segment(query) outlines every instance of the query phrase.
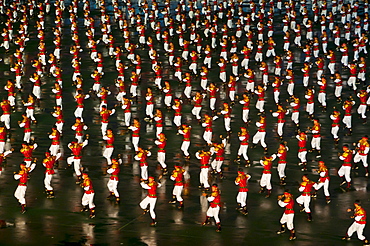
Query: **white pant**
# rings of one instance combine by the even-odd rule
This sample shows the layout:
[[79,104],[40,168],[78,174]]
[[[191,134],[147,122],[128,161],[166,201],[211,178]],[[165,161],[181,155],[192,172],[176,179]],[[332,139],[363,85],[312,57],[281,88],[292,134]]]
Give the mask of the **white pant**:
[[141,171],[141,178],[144,180],[148,180],[148,166],[142,166],[140,167]]
[[261,132],[259,131],[254,135],[253,140],[253,144],[257,144],[260,141],[263,148],[266,148],[267,146],[265,142],[265,138],[266,132]]
[[338,136],[339,126],[334,126],[336,127],[332,127],[331,131],[331,135],[332,134],[334,139],[340,138]]
[[320,182],[313,185],[313,188],[316,190],[318,190],[323,187],[324,191],[324,195],[327,197],[331,196],[330,195],[329,190],[329,180],[327,179],[326,178],[325,182]]
[[105,148],[104,152],[103,153],[103,157],[107,159],[107,164],[110,165],[112,164],[111,157],[114,150],[114,148]]
[[260,184],[261,187],[266,187],[267,190],[271,190],[272,189],[271,180],[271,174],[267,174],[263,173],[261,177]]
[[49,191],[54,189],[53,188],[51,185],[52,175],[53,174],[45,174],[44,182],[45,188],[45,189]]
[[19,203],[23,205],[27,204],[26,203],[25,197],[25,193],[27,188],[27,186],[21,186],[19,184],[14,194],[15,198],[18,199]]
[[90,209],[94,209],[95,207],[95,205],[93,201],[95,193],[87,194],[85,192],[82,198],[82,204],[83,206],[87,206],[88,204],[89,208]]
[[321,137],[313,137],[311,141],[311,145],[312,149],[320,150],[320,145]]
[[200,173],[200,185],[201,183],[204,187],[205,188],[209,188],[210,186],[208,182],[208,174],[209,168],[201,168]]
[[354,162],[357,163],[361,161],[363,162],[363,165],[365,168],[368,167],[367,159],[367,155],[360,155],[359,153],[355,153],[357,154],[354,156]]
[[158,152],[157,156],[157,160],[162,167],[162,168],[166,168],[167,166],[165,162],[166,157],[166,153],[164,152]]
[[209,145],[212,144],[212,131],[204,131],[203,138]]
[[281,163],[283,164],[278,164],[277,169],[279,177],[280,178],[286,177],[285,176],[285,172],[286,162],[285,164]]
[[75,159],[74,156],[69,157],[67,158],[67,162],[70,166],[73,162],[74,166],[74,169],[75,173],[77,176],[81,176],[81,170],[80,159]]
[[340,166],[342,167],[338,170],[338,174],[341,178],[342,177],[344,176],[346,181],[349,182],[351,182],[350,171],[351,173],[351,167],[349,166]]
[[294,213],[290,214],[286,214],[284,213],[281,218],[280,221],[281,224],[285,224],[286,222],[287,226],[288,231],[289,230],[293,230],[294,228],[293,219],[294,221]]
[[137,137],[132,137],[132,143],[136,152],[138,151],[139,143],[139,139],[141,138]]
[[158,198],[153,198],[148,196],[144,198],[140,203],[141,204],[139,204],[142,209],[146,209],[148,206],[149,204],[149,208],[150,214],[152,219],[155,219],[156,217],[156,215],[154,211],[155,206],[157,199]]
[[367,238],[363,235],[363,231],[366,225],[367,224],[360,224],[355,221],[348,229],[347,234],[350,238],[354,232],[357,232],[358,239],[360,240],[364,240]]
[[243,155],[243,157],[245,160],[249,160],[247,153],[248,147],[248,145],[240,145],[238,152],[238,156],[239,156]]
[[50,153],[52,156],[56,156],[58,152],[59,148],[59,145],[51,145],[49,148]]
[[193,107],[192,112],[192,114],[197,118],[195,119],[200,120],[201,118],[200,114],[201,108],[202,107]]
[[247,196],[247,192],[238,192],[238,194],[236,198],[237,203],[241,203],[240,204],[241,207],[245,207],[246,205]]
[[8,129],[10,129],[10,115],[8,114],[4,114],[2,115],[1,116],[0,121],[4,123],[5,127]]
[[309,195],[305,196],[301,195],[302,196],[299,196],[296,200],[298,204],[303,205],[306,213],[310,213],[311,211],[309,207],[311,199],[311,196]]
[[213,207],[209,207],[206,214],[209,217],[214,217],[216,223],[219,223],[220,221],[219,217],[219,213],[220,207],[219,206],[212,208]]
[[108,183],[107,184],[107,185],[109,192],[113,192],[116,197],[119,197],[119,194],[117,189],[118,183],[120,181],[116,180],[109,179]]
[[352,116],[344,116],[342,121],[346,126],[346,128],[351,129],[352,127],[352,123],[351,125],[352,121],[351,123]]
[[181,149],[183,152],[185,156],[189,156],[189,154],[188,149],[190,145],[190,141],[183,141],[182,146],[181,144]]
[[177,186],[175,185],[173,189],[173,193],[172,191],[173,196],[176,196],[177,201],[181,202],[182,200],[183,202],[183,198],[181,196],[183,188],[183,186]]

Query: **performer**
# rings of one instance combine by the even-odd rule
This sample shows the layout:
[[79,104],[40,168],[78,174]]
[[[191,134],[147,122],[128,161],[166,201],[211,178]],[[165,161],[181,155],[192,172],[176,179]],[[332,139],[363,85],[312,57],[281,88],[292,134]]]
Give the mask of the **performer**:
[[216,173],[220,175],[220,178],[223,178],[222,167],[222,166],[224,159],[225,147],[223,143],[219,144],[215,143],[211,148],[210,150],[213,156],[214,153],[216,156],[212,162],[211,161],[211,166],[213,170],[213,173]]
[[33,156],[32,158],[33,151],[38,147],[38,144],[36,143],[31,143],[23,142],[22,145],[22,147],[20,151],[23,155],[24,157],[24,163],[25,163],[27,168],[31,167],[32,165]]
[[284,213],[281,218],[280,220],[281,228],[277,233],[277,234],[281,234],[285,232],[285,227],[289,230],[291,234],[290,235],[289,240],[294,240],[296,239],[294,227],[294,198],[292,194],[290,193],[289,189],[286,189],[283,195],[279,195],[278,198],[278,205],[281,207],[285,208]]
[[339,142],[339,138],[338,133],[339,129],[340,117],[340,112],[338,110],[334,109],[333,113],[330,116],[331,121],[332,119],[332,125],[331,133],[333,136],[335,145],[337,146]]
[[77,117],[74,124],[71,128],[73,129],[71,130],[75,130],[75,137],[78,141],[78,143],[82,143],[83,141],[83,135],[84,137],[83,131],[88,129],[88,126],[84,124],[81,118],[79,117]]
[[183,135],[183,141],[181,146],[181,150],[182,150],[184,155],[186,159],[190,159],[190,155],[188,151],[188,150],[190,146],[190,142],[191,126],[184,124],[183,124],[181,128],[178,131],[179,134]]
[[21,206],[21,212],[22,214],[26,212],[26,204],[25,195],[27,188],[27,184],[29,177],[29,173],[33,170],[36,165],[36,163],[32,163],[34,164],[30,167],[26,167],[26,165],[25,163],[21,163],[20,165],[20,169],[21,169],[18,173],[14,173],[14,178],[15,180],[19,180],[19,183],[17,188],[14,194],[15,198],[17,199]]
[[285,170],[287,162],[286,160],[287,156],[287,151],[290,149],[286,146],[286,142],[280,144],[278,149],[277,152],[277,157],[279,158],[278,163],[277,169],[280,180],[280,185],[286,185],[285,178],[286,180],[285,171]]
[[112,156],[114,149],[114,137],[112,129],[108,129],[107,128],[106,133],[103,137],[103,141],[104,139],[106,141],[105,148],[103,153],[103,157],[107,159],[107,164],[110,165],[112,164],[111,156]]
[[343,153],[341,154],[337,154],[339,155],[339,159],[343,161],[343,163],[339,170],[338,169],[338,174],[342,179],[341,185],[344,185],[347,181],[347,189],[349,189],[351,185],[351,179],[350,175],[352,164],[352,160],[354,152],[353,150],[350,150],[348,145],[343,145],[342,150],[343,148]]
[[267,188],[267,193],[265,197],[268,198],[270,197],[272,188],[271,181],[271,175],[272,161],[275,160],[276,156],[277,155],[273,154],[270,156],[264,156],[263,159],[260,160],[260,164],[263,166],[264,170],[263,170],[260,182],[260,186],[261,186],[259,193],[264,193]]
[[318,154],[316,157],[317,158],[321,158],[321,149],[320,145],[321,139],[321,124],[319,123],[319,119],[314,119],[314,124],[310,129],[313,135],[311,143],[311,152],[314,150],[316,150]]
[[176,204],[176,202],[179,202],[179,206],[178,207],[179,209],[183,208],[184,204],[183,203],[183,199],[181,196],[183,190],[184,184],[184,175],[188,174],[187,173],[186,170],[182,167],[178,165],[175,165],[175,170],[173,170],[171,177],[170,176],[171,180],[175,182],[174,187],[172,193],[172,200],[168,203]]
[[237,159],[235,161],[240,164],[240,160],[242,155],[246,162],[245,167],[249,167],[250,165],[250,161],[247,153],[248,149],[249,141],[249,137],[250,137],[246,127],[240,127],[241,131],[237,133],[239,134],[238,135],[240,143],[240,147],[239,147]]
[[312,187],[314,186],[315,182],[314,182],[309,179],[307,174],[304,174],[302,177],[302,181],[300,185],[299,190],[302,194],[296,199],[297,203],[299,204],[301,208],[301,212],[305,211],[306,212],[308,217],[307,219],[308,221],[312,221],[312,216],[311,211],[309,206],[310,204],[311,199],[311,195]]
[[139,119],[135,118],[133,121],[133,125],[129,126],[128,129],[132,131],[132,143],[134,147],[135,152],[137,152],[139,151],[138,147],[139,149],[140,132],[140,124]]
[[83,209],[81,209],[81,212],[88,211],[90,210],[90,213],[89,218],[94,218],[95,216],[95,208],[94,199],[95,191],[94,191],[92,182],[90,178],[87,173],[83,173],[82,175],[83,179],[83,184],[82,182],[81,186],[84,190],[84,193],[82,199],[82,203]]
[[263,147],[266,154],[267,150],[267,146],[265,142],[266,128],[266,116],[264,115],[260,115],[260,119],[257,123],[256,121],[256,125],[258,128],[258,130],[254,136],[252,141],[253,143],[253,148],[260,142],[262,147]]
[[350,240],[354,232],[357,232],[357,235],[359,240],[363,241],[364,245],[369,245],[369,242],[363,234],[363,230],[365,229],[366,223],[366,211],[362,208],[360,200],[355,200],[354,205],[354,209],[347,209],[347,213],[352,211],[354,212],[353,216],[351,216],[352,219],[353,217],[355,221],[353,223],[348,229],[345,237],[342,238],[342,240]]
[[161,188],[161,183],[158,181],[157,183],[154,179],[154,177],[149,177],[148,181],[147,183],[143,182],[140,183],[143,189],[147,189],[148,191],[148,195],[139,203],[140,207],[144,210],[144,214],[148,212],[148,204],[149,206],[149,210],[152,221],[150,224],[152,226],[156,226],[157,222],[156,219],[156,215],[154,211],[156,202],[157,200],[157,188]]
[[119,176],[118,176],[120,172],[120,166],[119,168],[120,163],[115,159],[113,157],[112,162],[112,164],[107,171],[107,173],[111,175],[107,184],[108,189],[110,193],[110,195],[106,198],[108,199],[115,198],[115,203],[118,204],[119,204],[120,200],[120,196],[118,191],[117,189],[119,181]]
[[43,164],[46,169],[45,172],[45,176],[44,180],[45,190],[47,194],[47,198],[54,198],[54,190],[51,184],[53,174],[55,174],[54,167],[55,164],[58,159],[60,158],[61,154],[59,152],[57,156],[50,155],[52,154],[49,152],[45,152],[45,159],[43,160]]
[[317,183],[314,184],[313,187],[315,190],[313,195],[312,196],[312,197],[316,197],[316,191],[322,188],[322,186],[324,190],[324,194],[326,198],[326,202],[328,205],[331,201],[330,198],[329,187],[329,183],[330,179],[329,175],[329,171],[324,162],[323,161],[319,161],[318,164],[319,164],[319,168],[317,171],[320,177]]
[[348,133],[346,133],[347,137],[348,135],[352,135],[352,109],[355,104],[355,102],[352,97],[351,95],[344,103],[343,105],[343,109],[345,112],[342,122],[345,124],[345,128],[348,129]]
[[210,163],[211,153],[210,151],[201,150],[195,153],[196,158],[200,160],[200,183],[199,187],[200,189],[203,188],[207,190],[211,187],[210,186],[208,182],[208,175],[210,166],[209,161]]
[[214,217],[217,227],[216,232],[220,232],[221,230],[221,225],[219,217],[220,205],[220,191],[217,184],[213,184],[211,190],[212,192],[210,196],[206,196],[208,195],[205,193],[202,194],[207,197],[208,202],[210,202],[210,206],[207,211],[206,216],[206,221],[201,224],[204,225],[210,224],[210,218],[213,217]]
[[249,190],[248,189],[248,181],[251,177],[251,175],[247,173],[243,172],[241,169],[238,171],[238,175],[235,180],[235,185],[239,186],[239,191],[237,196],[236,199],[238,206],[237,210],[239,210],[242,214],[246,215],[248,214],[247,205],[247,195]]
[[161,165],[163,173],[163,175],[166,175],[167,173],[167,166],[165,162],[166,158],[166,149],[165,151],[166,143],[167,139],[164,133],[160,133],[158,138],[159,139],[155,140],[155,143],[158,147],[157,160],[160,165]]
[[72,141],[72,142],[68,144],[68,148],[72,151],[72,156],[71,156],[67,158],[67,162],[68,166],[74,165],[73,167],[77,178],[76,184],[80,184],[82,181],[82,179],[81,174],[82,176],[81,170],[82,166],[81,165],[81,160],[82,156],[81,154],[82,150],[88,143],[88,141],[89,135],[86,135],[86,139],[81,143],[79,143],[76,141]]
[[[365,134],[358,142],[356,148],[357,152],[355,156],[354,157],[354,161],[357,168],[356,169],[358,168],[357,165],[361,160],[362,162],[366,172],[365,176],[368,177],[369,174],[368,167],[367,159],[370,147],[368,140],[368,136],[366,135]],[[356,145],[355,143],[352,145]]]

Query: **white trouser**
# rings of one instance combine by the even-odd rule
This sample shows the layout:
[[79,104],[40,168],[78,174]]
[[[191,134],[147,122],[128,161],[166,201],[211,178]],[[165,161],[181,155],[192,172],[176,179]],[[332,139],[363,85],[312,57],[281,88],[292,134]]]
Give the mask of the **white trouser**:
[[366,104],[360,104],[357,110],[357,114],[358,112],[359,116],[360,114],[362,119],[366,119],[366,115],[364,114],[366,114],[367,106]]
[[246,205],[247,196],[247,192],[238,192],[238,194],[236,198],[237,203],[241,203],[240,204],[241,207],[245,207]]
[[61,146],[53,144],[49,147],[50,154],[53,156],[56,156],[59,150],[59,147]]
[[244,110],[242,112],[242,116],[243,122],[247,123],[248,122],[249,114],[249,109]]
[[346,181],[349,182],[351,182],[350,171],[351,173],[351,166],[340,166],[342,167],[338,170],[338,174],[341,178],[342,177],[344,176]]
[[320,145],[321,137],[313,137],[311,141],[311,145],[312,149],[320,150]]
[[126,126],[130,126],[131,114],[131,112],[125,112],[124,115],[125,120],[125,124]]
[[342,121],[346,126],[346,128],[351,129],[352,127],[351,121],[352,117],[350,116],[344,116]]
[[117,197],[119,197],[119,194],[117,189],[118,183],[119,181],[117,180],[109,179],[108,183],[107,184],[107,185],[109,192],[115,193],[113,194]]
[[309,207],[311,199],[311,196],[309,195],[305,196],[301,195],[302,196],[299,196],[296,200],[298,204],[303,205],[306,213],[310,213],[311,211]]
[[367,238],[363,235],[363,231],[364,229],[366,224],[360,224],[355,221],[348,229],[347,234],[350,238],[354,232],[357,232],[358,239],[360,240],[364,240]]
[[211,207],[209,207],[206,214],[208,218],[209,217],[214,217],[216,223],[220,223],[219,214],[220,207],[218,206],[213,208]]
[[182,184],[181,186],[177,185],[177,186],[175,185],[173,189],[172,195],[175,196],[176,196],[177,201],[181,202],[182,200],[183,202],[183,198],[181,196],[183,188]]
[[313,186],[313,187],[316,191],[323,187],[324,191],[324,195],[327,197],[331,196],[330,195],[329,190],[329,179],[327,179],[323,182],[315,183]]
[[338,139],[339,137],[338,136],[339,126],[334,126],[336,127],[332,127],[331,131],[331,135],[332,134],[334,139]]
[[157,160],[163,169],[167,167],[166,162],[165,164],[166,154],[165,152],[158,152],[157,156]]
[[82,113],[83,115],[83,107],[77,107],[75,111],[74,110],[74,114],[76,118],[80,117],[82,122],[83,122]]
[[193,107],[192,112],[192,114],[197,118],[195,119],[200,120],[201,118],[200,114],[201,108],[202,107]]
[[137,153],[139,146],[139,139],[141,138],[138,137],[134,137],[133,135],[132,139],[132,143],[134,147],[134,149]]
[[148,166],[140,166],[141,174],[141,178],[144,180],[148,180]]
[[14,194],[15,198],[18,199],[18,200],[20,204],[24,205],[26,204],[25,195],[27,187],[28,186],[24,186],[18,185],[18,186]]
[[219,174],[222,170],[221,169],[222,163],[223,165],[223,160],[218,160],[214,159],[211,163],[211,165],[213,169],[214,170],[216,170]]
[[238,152],[238,156],[239,156],[243,155],[243,157],[245,160],[249,160],[247,153],[248,147],[248,145],[240,145]]
[[259,131],[254,135],[253,140],[253,144],[258,144],[256,143],[261,142],[261,146],[264,148],[268,147],[267,146],[265,142],[265,138],[266,132],[261,132]]
[[267,190],[271,190],[272,189],[271,180],[271,174],[267,174],[263,173],[261,177],[260,184],[261,187],[266,187]]
[[289,230],[293,230],[294,228],[293,219],[294,221],[294,213],[288,214],[286,214],[284,213],[280,220],[280,224],[285,224],[286,222],[287,226],[288,231]]
[[85,192],[82,198],[82,204],[83,206],[87,206],[88,204],[89,208],[90,209],[94,209],[95,207],[95,205],[93,201],[95,193],[87,194]]
[[0,121],[4,123],[5,126],[9,131],[10,127],[10,114],[3,114],[2,116],[1,114]]
[[181,150],[182,150],[185,156],[189,156],[190,155],[188,151],[188,149],[190,145],[190,141],[183,141],[181,146]]
[[108,148],[105,148],[104,152],[103,153],[103,157],[107,159],[107,164],[110,165],[112,164],[111,157],[114,150],[114,148],[112,147]]
[[80,159],[75,159],[74,156],[69,157],[67,158],[67,162],[70,166],[73,162],[74,166],[74,169],[75,173],[77,176],[81,176],[81,170]]
[[44,183],[45,189],[49,191],[53,190],[53,187],[51,186],[52,174],[45,174]]
[[156,215],[154,211],[155,206],[157,199],[157,198],[146,196],[148,197],[146,197],[140,202],[139,206],[143,209],[147,209],[147,208],[149,204],[149,209],[151,218],[154,219],[156,218]]
[[359,153],[355,153],[357,154],[354,157],[354,162],[357,163],[361,161],[362,161],[363,165],[365,168],[368,167],[367,159],[367,155],[360,155]]
[[204,131],[203,138],[209,145],[212,144],[212,131]]
[[204,187],[205,188],[209,188],[210,186],[208,182],[208,174],[209,168],[201,168],[200,175],[200,185],[201,183]]
[[303,152],[298,152],[298,157],[303,164],[304,162],[305,164],[306,160],[307,151],[301,151]]
[[285,176],[285,171],[286,163],[280,163],[279,165],[278,163],[277,169],[279,177],[280,178],[284,178]]
[[34,109],[28,109],[27,107],[26,111],[26,115],[29,119],[30,117],[32,121],[35,121],[36,120],[34,116]]

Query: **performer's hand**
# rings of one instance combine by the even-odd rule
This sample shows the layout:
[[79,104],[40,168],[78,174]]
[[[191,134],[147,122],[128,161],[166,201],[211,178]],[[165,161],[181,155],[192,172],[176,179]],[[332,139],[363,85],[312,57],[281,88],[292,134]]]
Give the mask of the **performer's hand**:
[[348,210],[347,208],[347,212],[351,212],[353,210],[349,208]]

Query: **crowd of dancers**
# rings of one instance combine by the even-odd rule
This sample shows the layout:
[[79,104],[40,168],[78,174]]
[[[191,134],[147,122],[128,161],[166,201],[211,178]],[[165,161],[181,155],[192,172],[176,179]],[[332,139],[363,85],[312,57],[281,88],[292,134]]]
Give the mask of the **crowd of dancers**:
[[[254,166],[248,155],[249,150],[261,144],[265,155],[258,163],[264,167],[260,180],[261,192],[270,198],[272,190],[271,180],[273,160],[278,159],[277,170],[281,186],[286,186],[287,146],[295,142],[298,147],[297,155],[302,171],[307,171],[307,152],[315,152],[318,165],[319,180],[315,183],[304,173],[299,190],[302,194],[295,200],[288,189],[278,197],[278,204],[285,209],[278,235],[290,229],[290,241],[296,238],[293,222],[294,216],[294,202],[298,203],[311,221],[310,201],[323,186],[327,204],[331,202],[329,190],[329,169],[321,158],[321,135],[329,132],[322,132],[319,117],[329,116],[332,123],[331,133],[333,148],[342,147],[338,157],[343,163],[338,172],[347,190],[351,189],[351,171],[361,161],[368,177],[368,162],[369,142],[366,133],[354,146],[340,143],[340,137],[353,135],[352,118],[355,110],[366,126],[367,108],[370,103],[367,71],[369,10],[368,1],[343,0],[283,1],[178,1],[111,1],[98,0],[94,2],[73,0],[67,3],[62,0],[50,1],[4,1],[0,2],[0,12],[2,16],[1,49],[5,52],[2,65],[9,73],[4,84],[0,133],[0,161],[12,153],[15,148],[7,148],[14,126],[11,117],[21,108],[22,118],[17,125],[25,130],[21,149],[24,159],[14,177],[19,183],[15,195],[22,207],[22,214],[26,211],[25,195],[30,174],[38,164],[32,153],[39,148],[31,129],[44,115],[33,113],[41,108],[40,101],[50,96],[55,97],[52,116],[56,118],[49,135],[51,144],[42,162],[45,169],[45,190],[48,198],[55,198],[52,182],[54,170],[63,159],[73,168],[77,183],[83,186],[82,211],[90,211],[90,217],[95,218],[94,190],[93,182],[84,168],[83,148],[89,144],[89,136],[99,137],[106,142],[102,154],[107,162],[109,199],[121,202],[118,190],[120,166],[124,157],[114,146],[116,132],[109,126],[110,117],[121,113],[120,124],[124,130],[119,135],[131,134],[134,158],[140,165],[141,188],[148,190],[148,196],[139,203],[145,214],[149,210],[153,227],[157,223],[154,209],[162,177],[167,175],[174,181],[173,198],[170,202],[182,209],[185,204],[181,194],[189,174],[189,159],[196,157],[200,162],[199,185],[210,204],[204,226],[214,217],[218,231],[222,231],[220,219],[221,194],[217,183],[223,178],[223,163],[226,155],[240,167],[234,184],[240,188],[237,196],[238,210],[244,215],[248,214],[247,205],[248,181],[252,177],[246,170]],[[173,132],[183,136],[180,148],[184,157],[184,165],[176,164],[170,174],[166,162],[166,135]],[[84,102],[90,98],[99,99],[100,103],[95,110],[100,117],[101,134],[90,130],[84,119]],[[355,221],[343,239],[349,239],[356,230],[358,238],[368,244],[363,232],[366,221],[366,212],[356,199],[354,211]],[[63,112],[70,112],[63,106],[64,88],[72,91],[76,104],[75,121],[72,126],[65,126]],[[140,143],[141,124],[154,124],[156,150]],[[193,153],[189,150],[192,139],[191,129],[199,124],[204,128],[204,147]],[[75,138],[68,146],[72,156],[63,156],[60,150],[61,138],[68,127],[75,131]],[[148,174],[148,158],[155,154],[162,171],[158,178]],[[295,127],[296,139],[288,141],[283,126],[289,114]],[[281,142],[277,150],[266,143],[266,132],[274,134]],[[36,56],[30,60],[24,55],[29,51],[27,43],[38,40]],[[235,138],[240,142],[237,156],[230,156],[230,146],[235,144]],[[276,132],[266,128],[267,120],[277,118]],[[307,130],[300,125],[301,117],[307,117],[313,122]],[[328,114],[327,99],[336,98],[334,110]],[[238,117],[244,125],[237,130],[231,124]],[[115,81],[106,79],[109,68],[115,72]],[[219,124],[223,117],[224,130],[214,132],[214,126]],[[173,119],[168,130],[164,131],[165,117]],[[276,110],[265,111],[265,103],[276,105]],[[147,74],[143,74],[144,62],[149,62]],[[214,173],[214,184],[210,185],[210,173]],[[306,145],[312,133],[311,148]],[[71,67],[63,67],[69,58]],[[255,124],[258,129],[250,139]],[[50,24],[44,20],[48,17],[54,21]],[[52,91],[40,90],[47,85]],[[185,111],[184,107],[192,107],[191,112]],[[90,70],[87,64],[95,66]]]

